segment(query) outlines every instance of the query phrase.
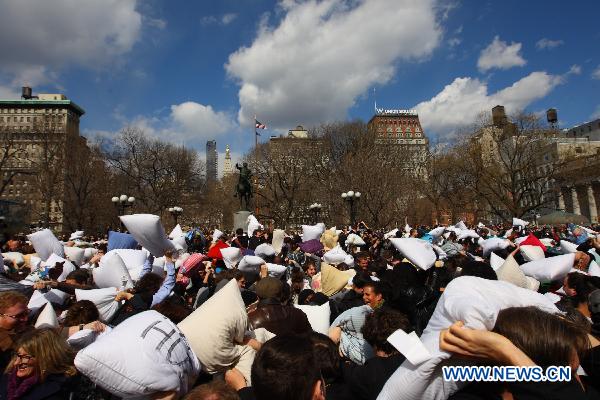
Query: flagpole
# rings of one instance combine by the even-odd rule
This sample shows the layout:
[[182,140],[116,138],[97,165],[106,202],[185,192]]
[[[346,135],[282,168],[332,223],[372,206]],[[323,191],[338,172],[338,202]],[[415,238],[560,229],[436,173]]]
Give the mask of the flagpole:
[[255,113],[254,131],[255,143],[255,152],[257,151],[258,143],[258,135],[256,129],[256,125],[257,117]]

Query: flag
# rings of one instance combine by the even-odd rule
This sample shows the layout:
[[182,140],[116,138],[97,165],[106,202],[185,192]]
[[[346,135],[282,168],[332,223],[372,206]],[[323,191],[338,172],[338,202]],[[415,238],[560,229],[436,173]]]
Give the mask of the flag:
[[266,125],[262,123],[255,119],[255,128],[258,129],[266,129]]

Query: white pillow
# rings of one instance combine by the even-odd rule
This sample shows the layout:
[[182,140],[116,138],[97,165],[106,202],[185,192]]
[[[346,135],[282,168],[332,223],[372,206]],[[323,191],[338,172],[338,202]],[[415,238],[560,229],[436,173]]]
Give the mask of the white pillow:
[[67,300],[69,299],[70,295],[67,293],[57,289],[51,289],[51,290],[44,294],[45,298],[50,302],[61,305],[64,305]]
[[466,230],[468,229],[465,223],[462,220],[453,226],[456,228],[461,230]]
[[248,237],[252,237],[254,231],[260,228],[261,230],[264,226],[260,224],[254,215],[249,215],[246,222],[247,222],[248,227],[247,229]]
[[203,370],[211,374],[222,372],[234,365],[244,350],[239,344],[243,341],[245,332],[248,326],[248,319],[245,307],[236,280],[233,279],[217,292],[183,321],[178,324],[179,329],[183,332],[201,363]]
[[496,271],[498,280],[509,282],[519,287],[529,289],[536,291],[539,290],[540,282],[533,278],[525,275],[512,255],[509,255],[500,268]]
[[388,239],[396,236],[398,229],[396,228],[391,231],[390,231],[385,234],[384,235],[384,239]]
[[180,236],[170,240],[174,247],[176,249],[180,251],[186,252],[188,248],[188,246],[184,236]]
[[330,324],[330,318],[331,314],[330,305],[328,301],[322,305],[318,306],[308,305],[295,305],[296,308],[301,309],[305,313],[313,331],[328,335]]
[[81,266],[84,262],[85,255],[85,251],[83,248],[75,247],[66,247],[65,245],[64,249],[64,253],[66,258],[72,262],[77,266]]
[[238,264],[238,269],[243,272],[259,272],[260,266],[266,262],[262,258],[255,256],[250,256],[248,255],[243,257]]
[[92,301],[96,306],[99,312],[101,321],[105,323],[110,323],[110,322],[120,307],[120,303],[114,300],[118,290],[115,288],[104,288],[102,289],[85,290],[77,289],[75,290],[75,294],[77,301],[84,300]]
[[92,257],[98,253],[98,249],[91,247],[89,247],[84,249],[84,262],[89,262]]
[[75,359],[75,367],[99,386],[119,397],[130,398],[143,395],[147,396],[157,392],[177,391],[179,396],[183,396],[193,385],[199,373],[199,363],[186,338],[177,327],[166,317],[155,311],[150,310],[133,316],[127,319],[105,335],[79,352]]
[[518,226],[525,227],[525,226],[529,225],[529,222],[523,220],[518,218],[513,218],[512,222],[512,226]]
[[494,253],[492,252],[490,256],[490,264],[493,269],[497,272],[497,270],[501,267],[505,260],[500,257]]
[[552,247],[553,245],[554,240],[551,238],[540,238],[540,243],[541,241],[543,245],[547,247]]
[[574,264],[575,254],[571,253],[569,254],[556,256],[530,262],[523,264],[520,266],[525,275],[530,276],[541,282],[548,282],[562,279],[567,275]]
[[588,270],[588,274],[591,276],[595,276],[600,277],[600,266],[595,262],[597,261],[592,260],[589,266]]
[[169,235],[170,240],[171,239],[174,239],[184,235],[184,234],[180,225],[181,224],[177,224],[173,229]]
[[539,246],[531,245],[524,245],[520,246],[520,251],[525,261],[528,261],[543,260],[545,257],[544,251]]
[[[406,359],[388,380],[379,395],[378,400],[445,399],[467,383],[444,382],[440,365],[457,365],[457,361],[450,359],[450,354],[439,350],[439,333],[457,321],[463,321],[467,328],[491,330],[495,324],[498,313],[502,309],[513,307],[535,306],[547,312],[555,313],[559,312],[551,300],[536,292],[518,287],[506,282],[489,280],[471,276],[462,276],[451,281],[442,294],[423,334],[421,340],[431,355],[431,359],[415,366]],[[461,365],[469,364],[468,360],[460,360]],[[475,360],[470,365],[478,365]]]
[[398,251],[399,251],[413,264],[421,269],[426,270],[432,267],[436,260],[436,254],[431,243],[417,238],[393,238],[391,241]]
[[428,232],[428,236],[429,235],[435,238],[438,237],[439,237],[444,233],[445,227],[441,226],[443,227],[438,227],[433,229]]
[[39,257],[44,261],[48,259],[52,253],[64,258],[64,247],[49,229],[45,229],[34,233],[27,236]]
[[72,233],[69,238],[69,241],[77,240],[82,238],[84,234],[84,231],[80,230]]
[[279,278],[286,272],[287,268],[286,266],[270,263],[266,263],[268,270],[268,275],[272,277]]
[[231,269],[241,260],[242,256],[241,250],[239,248],[231,246],[226,248],[221,249],[221,254],[223,258],[224,263],[225,263],[227,268]]
[[145,262],[148,256],[147,252],[142,250],[126,249],[116,249],[109,251],[106,255],[110,254],[114,252],[119,255],[121,259],[126,267],[132,280],[135,281],[139,280],[140,274],[143,268]]
[[13,263],[17,265],[22,265],[26,262],[25,261],[23,254],[19,252],[5,252],[7,253],[2,253],[2,257],[9,260]]
[[93,343],[99,338],[105,335],[112,331],[112,327],[106,325],[103,332],[96,332],[90,329],[84,329],[77,331],[67,339],[67,343],[73,348],[77,350],[80,350],[88,346]]
[[267,243],[262,243],[255,248],[254,253],[257,256],[262,258],[267,257],[274,256],[276,253],[274,247]]
[[323,256],[323,261],[331,265],[337,265],[344,262],[345,260],[348,255],[339,245],[326,252]]
[[41,263],[50,269],[54,268],[56,263],[64,262],[62,274],[57,278],[57,282],[61,282],[65,280],[67,275],[76,269],[75,265],[69,261],[55,254],[51,254],[44,263]]
[[477,239],[481,237],[473,230],[470,230],[466,229],[468,230],[463,230],[458,234],[457,239],[460,240],[468,238],[472,238]]
[[488,257],[493,251],[506,249],[510,244],[507,239],[499,238],[489,238],[483,242],[482,248],[484,257]]
[[574,243],[565,240],[561,240],[559,250],[560,248],[561,253],[565,254],[572,253],[576,253],[578,245]]
[[352,246],[350,245],[357,246],[363,246],[366,244],[363,239],[359,236],[353,233],[351,233],[347,238],[345,242],[346,246]]
[[223,232],[218,229],[215,229],[212,235],[212,243],[216,243],[219,238],[223,236]]
[[123,281],[125,281],[125,287],[130,288],[134,286],[129,273],[121,257],[116,252],[111,254],[107,254],[100,259],[99,266],[93,270],[93,276],[95,284],[99,288],[107,288],[111,287],[116,288],[121,288],[123,285]]
[[42,292],[38,290],[34,290],[34,291],[28,302],[28,308],[33,311],[37,310],[43,306],[48,303],[48,300]]
[[53,307],[50,303],[46,303],[43,309],[39,315],[36,321],[34,326],[36,329],[53,328],[58,328],[59,325],[56,313]]
[[127,229],[138,243],[150,251],[156,257],[164,256],[164,251],[169,249],[174,250],[175,248],[172,242],[167,239],[164,229],[160,221],[160,217],[152,214],[136,214],[132,215],[126,215],[119,217]]
[[307,241],[316,239],[319,240],[321,236],[324,231],[324,227],[321,225],[302,225],[302,231],[303,233],[302,238],[303,242],[307,242]]

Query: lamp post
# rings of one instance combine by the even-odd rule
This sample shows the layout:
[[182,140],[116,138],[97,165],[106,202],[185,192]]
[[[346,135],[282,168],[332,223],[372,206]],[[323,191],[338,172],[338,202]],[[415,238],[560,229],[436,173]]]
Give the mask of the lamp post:
[[168,211],[172,216],[174,219],[174,225],[176,226],[178,222],[178,218],[183,212],[183,208],[176,206],[168,208]]
[[356,218],[356,214],[355,203],[357,202],[361,195],[361,193],[357,191],[356,192],[351,190],[350,191],[342,193],[341,196],[343,200],[348,202],[349,204],[350,215],[351,225],[354,226]]
[[319,203],[314,203],[309,206],[309,210],[313,213],[313,224],[315,224],[318,222],[318,218],[320,213],[322,209],[322,205]]
[[[111,200],[117,209],[118,216],[125,215],[125,211],[127,208],[132,207],[135,201],[134,197],[123,194],[119,196],[114,196]],[[120,221],[120,225],[123,231],[124,225]]]

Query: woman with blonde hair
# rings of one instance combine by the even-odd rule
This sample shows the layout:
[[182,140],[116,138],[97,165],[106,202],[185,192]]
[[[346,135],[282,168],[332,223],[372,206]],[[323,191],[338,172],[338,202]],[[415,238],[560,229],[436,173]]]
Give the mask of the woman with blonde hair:
[[72,385],[72,379],[77,373],[73,363],[75,353],[55,331],[51,329],[34,330],[22,336],[16,346],[17,350],[0,381],[0,399],[14,400],[18,399],[27,400],[51,400],[68,399]]

